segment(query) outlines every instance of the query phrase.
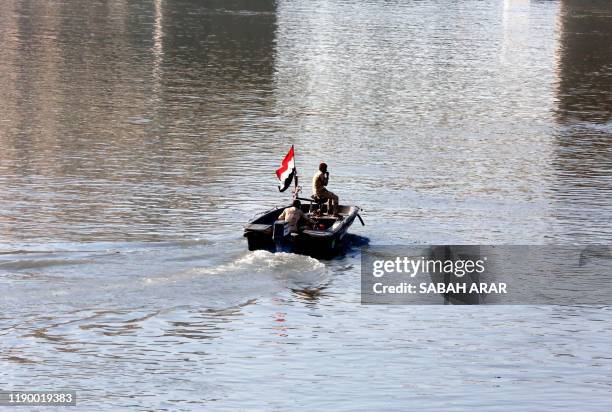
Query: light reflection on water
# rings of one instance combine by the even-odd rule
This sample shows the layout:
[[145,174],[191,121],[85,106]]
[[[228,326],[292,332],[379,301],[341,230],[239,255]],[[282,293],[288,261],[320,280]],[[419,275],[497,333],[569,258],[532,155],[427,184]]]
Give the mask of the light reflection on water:
[[402,409],[409,403],[425,410],[457,409],[486,405],[488,410],[610,409],[609,309],[558,307],[368,307],[359,305],[359,255],[356,247],[340,259],[322,262],[299,256],[246,253],[240,227],[254,213],[287,200],[276,192],[273,171],[287,146],[294,143],[303,184],[319,160],[330,162],[333,188],[346,200],[364,206],[367,227],[352,229],[376,244],[449,243],[610,243],[611,187],[610,5],[604,1],[394,2],[364,1],[155,1],[92,3],[86,9],[70,0],[51,3],[9,0],[0,15],[0,191],[1,388],[46,389],[57,386],[78,389],[80,408],[233,409],[341,408],[350,400],[352,409]]

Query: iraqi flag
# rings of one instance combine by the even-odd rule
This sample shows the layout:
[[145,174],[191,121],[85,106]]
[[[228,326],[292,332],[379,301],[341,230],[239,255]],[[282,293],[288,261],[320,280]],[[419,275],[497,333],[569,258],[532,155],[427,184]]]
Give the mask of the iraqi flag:
[[294,158],[294,149],[293,144],[289,151],[283,160],[280,168],[276,170],[276,175],[280,182],[279,191],[284,192],[291,184],[296,174]]

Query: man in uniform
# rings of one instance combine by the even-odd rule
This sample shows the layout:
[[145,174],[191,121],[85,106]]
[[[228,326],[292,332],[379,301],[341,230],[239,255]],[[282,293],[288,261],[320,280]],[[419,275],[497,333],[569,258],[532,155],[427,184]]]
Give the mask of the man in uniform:
[[292,207],[285,208],[277,220],[283,220],[289,223],[289,229],[290,233],[297,233],[298,231],[300,221],[304,221],[312,226],[316,223],[307,217],[301,209],[301,202],[297,199],[293,201]]
[[328,213],[338,218],[338,196],[332,192],[326,189],[326,187],[329,181],[329,173],[327,170],[327,164],[323,162],[319,164],[319,170],[315,174],[313,178],[312,187],[313,195],[314,195],[322,199],[328,199]]

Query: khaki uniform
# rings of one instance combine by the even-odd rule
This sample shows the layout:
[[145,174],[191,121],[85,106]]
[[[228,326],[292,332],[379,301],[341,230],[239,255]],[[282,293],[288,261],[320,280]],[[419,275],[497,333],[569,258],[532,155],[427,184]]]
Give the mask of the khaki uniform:
[[326,189],[327,181],[326,174],[318,170],[313,177],[312,186],[313,195],[315,195],[320,198],[328,200],[328,211],[335,213],[337,212],[338,202],[338,196],[332,192]]
[[303,219],[310,223],[315,223],[305,215],[303,211],[297,208],[292,206],[285,209],[283,211],[277,220],[283,220],[289,223],[289,230],[293,233],[298,232],[298,228],[299,222]]

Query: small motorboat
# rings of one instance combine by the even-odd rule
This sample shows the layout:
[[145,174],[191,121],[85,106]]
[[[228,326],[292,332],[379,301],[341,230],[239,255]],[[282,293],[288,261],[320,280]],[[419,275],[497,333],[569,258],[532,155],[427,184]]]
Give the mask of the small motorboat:
[[277,187],[281,193],[288,189],[291,183],[295,184],[292,198],[305,202],[301,204],[301,209],[315,224],[309,227],[302,227],[297,232],[291,233],[287,222],[277,220],[284,209],[291,206],[273,208],[255,217],[244,227],[244,235],[247,239],[249,250],[267,250],[273,252],[288,252],[304,254],[317,257],[332,257],[344,246],[348,229],[357,217],[364,224],[359,214],[360,208],[356,206],[338,205],[336,216],[329,215],[325,200],[313,195],[310,199],[298,197],[301,190],[295,165],[295,154],[293,144],[282,162],[280,168],[276,170],[277,177],[282,186]]
[[316,223],[311,227],[306,227],[295,233],[290,233],[287,222],[277,220],[285,207],[277,207],[269,210],[252,219],[244,228],[244,235],[247,239],[249,250],[267,250],[271,252],[287,252],[304,254],[316,257],[332,257],[344,246],[348,229],[357,217],[363,225],[363,221],[359,215],[360,208],[356,206],[338,205],[338,217],[331,216],[320,213],[318,206],[312,199],[299,199],[309,201],[311,203],[301,205],[302,211]]

